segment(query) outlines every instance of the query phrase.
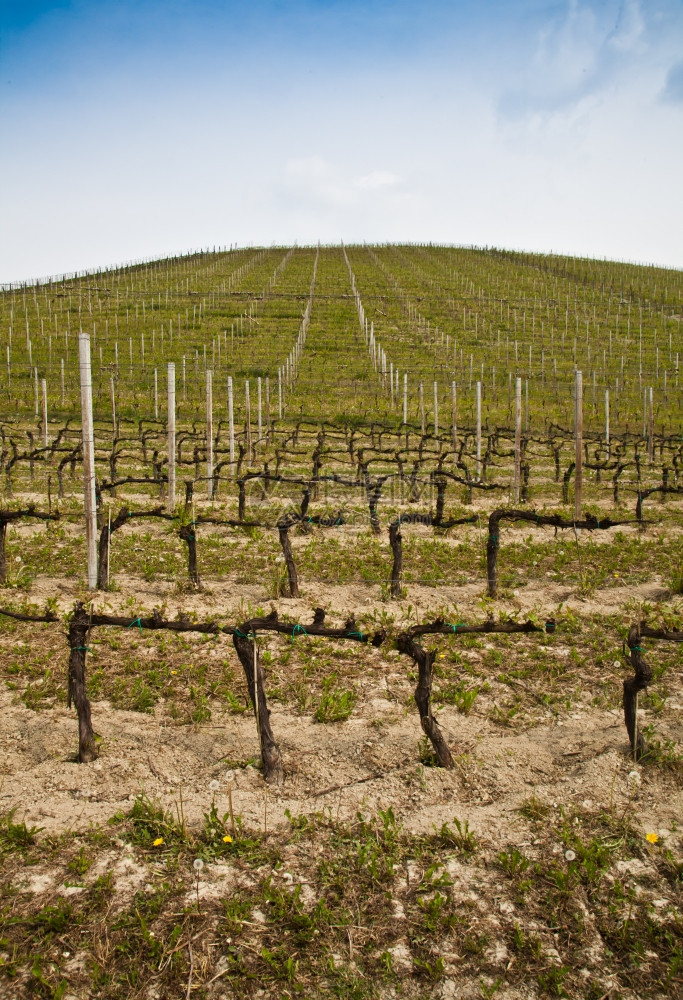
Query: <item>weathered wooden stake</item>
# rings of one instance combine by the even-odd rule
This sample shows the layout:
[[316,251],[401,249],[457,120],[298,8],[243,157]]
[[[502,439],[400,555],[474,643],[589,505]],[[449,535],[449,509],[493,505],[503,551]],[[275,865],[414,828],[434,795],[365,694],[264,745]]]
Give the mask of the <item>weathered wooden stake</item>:
[[169,511],[173,511],[175,507],[176,485],[176,423],[175,382],[175,366],[174,362],[169,362],[167,369],[167,445],[168,467],[167,507]]
[[248,461],[252,459],[251,417],[250,394],[250,389],[249,380],[245,380],[245,419],[246,449]]
[[229,433],[229,455],[231,467],[231,474],[234,473],[235,451],[235,437],[234,414],[233,383],[232,377],[228,375],[228,411]]
[[389,538],[393,556],[393,560],[391,576],[391,595],[393,599],[401,599],[401,585],[403,564],[402,555],[402,537],[400,529],[400,519],[390,524],[389,531]]
[[519,502],[520,497],[521,477],[521,442],[522,420],[522,382],[521,377],[517,377],[515,381],[515,428],[514,451],[514,465],[513,498],[513,502]]
[[257,379],[257,429],[258,433],[257,442],[260,444],[262,436],[262,380],[260,376]]
[[48,444],[48,420],[47,397],[47,392],[46,379],[42,378],[41,383],[42,411],[42,425],[43,445],[47,450]]
[[92,393],[90,343],[89,333],[81,331],[79,335],[79,361],[80,375],[84,493],[87,564],[87,579],[89,588],[94,589],[97,585],[97,539],[95,479],[94,436],[92,406]]
[[581,519],[582,505],[582,488],[583,448],[583,416],[582,407],[583,397],[582,372],[577,370],[575,376],[575,388],[574,392],[575,412],[574,426],[575,434],[575,519]]
[[482,474],[481,451],[481,432],[482,428],[481,423],[481,381],[477,381],[476,384],[476,471],[477,479],[480,480]]
[[206,452],[207,474],[207,494],[210,501],[213,497],[213,421],[212,398],[212,371],[207,369],[206,374]]

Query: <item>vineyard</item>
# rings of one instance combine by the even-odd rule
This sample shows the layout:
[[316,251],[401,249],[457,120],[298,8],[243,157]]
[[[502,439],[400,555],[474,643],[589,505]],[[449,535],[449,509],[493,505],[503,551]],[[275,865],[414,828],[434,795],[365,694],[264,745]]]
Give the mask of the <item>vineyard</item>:
[[613,262],[441,245],[222,248],[0,289],[0,636],[2,685],[0,811],[0,997],[177,997],[522,998],[560,996],[598,1000],[682,995],[683,765],[683,387],[680,383],[682,272]]

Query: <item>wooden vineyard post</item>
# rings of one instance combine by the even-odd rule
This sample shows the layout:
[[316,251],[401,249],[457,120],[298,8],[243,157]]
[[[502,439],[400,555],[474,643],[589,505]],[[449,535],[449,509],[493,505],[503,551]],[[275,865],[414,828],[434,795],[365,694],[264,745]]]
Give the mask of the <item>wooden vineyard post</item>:
[[653,398],[653,388],[650,386],[647,390],[647,400],[648,422],[647,430],[648,444],[648,460],[651,465],[654,461],[654,421]]
[[46,450],[48,447],[48,421],[47,398],[47,390],[46,379],[42,378],[41,381],[42,416],[42,427],[43,445]]
[[260,376],[257,379],[257,445],[260,445],[262,436],[262,380]]
[[63,357],[60,361],[60,374],[61,396],[61,406],[64,407],[65,403],[65,363]]
[[234,403],[233,390],[233,381],[231,376],[228,376],[228,382],[227,386],[228,396],[228,412],[229,434],[229,454],[231,473],[234,473],[235,449]]
[[408,407],[408,378],[407,373],[404,373],[403,380],[403,422],[404,426],[407,426]]
[[514,450],[514,470],[513,493],[513,500],[516,504],[520,498],[521,476],[521,440],[522,418],[522,382],[521,377],[517,377],[515,381],[515,427]]
[[425,414],[424,393],[424,389],[423,384],[421,381],[419,384],[419,405],[421,425],[421,434],[423,438],[425,434]]
[[206,373],[206,453],[207,475],[207,494],[210,501],[213,497],[213,423],[212,400],[212,371],[207,369]]
[[436,379],[433,383],[434,416],[434,435],[438,440],[439,428],[438,398],[438,385]]
[[605,445],[607,450],[608,458],[610,453],[610,406],[609,389],[605,389]]
[[82,331],[79,334],[79,358],[81,401],[82,441],[84,481],[84,500],[87,560],[87,579],[89,588],[94,589],[97,585],[97,537],[95,483],[94,432],[93,428],[90,341],[89,334]]
[[575,457],[575,510],[574,515],[576,520],[581,519],[582,503],[582,493],[583,443],[583,414],[582,407],[583,397],[582,372],[577,370],[575,374],[574,403]]
[[245,429],[246,441],[245,439],[247,459],[251,461],[252,455],[251,426],[250,386],[249,380],[245,380]]
[[111,402],[112,424],[112,431],[115,436],[116,434],[116,410],[115,391],[115,387],[114,378],[110,376],[110,396]]
[[283,411],[283,404],[282,381],[282,369],[280,366],[278,369],[278,418],[282,421]]
[[389,526],[389,538],[393,556],[393,560],[391,578],[391,597],[395,599],[401,599],[401,581],[403,565],[402,552],[402,537],[400,529],[400,520],[397,520]]
[[176,483],[176,415],[175,392],[175,366],[174,362],[169,362],[167,372],[167,437],[168,473],[167,508],[172,512],[175,507]]
[[158,369],[154,368],[153,376],[154,392],[154,414],[155,420],[158,420],[159,411],[158,406]]
[[454,462],[457,461],[457,411],[456,406],[457,402],[456,383],[454,379],[451,383],[451,413],[452,435],[452,445],[454,453]]
[[477,381],[476,384],[476,472],[477,480],[481,480],[482,471],[481,454],[481,391],[481,381]]

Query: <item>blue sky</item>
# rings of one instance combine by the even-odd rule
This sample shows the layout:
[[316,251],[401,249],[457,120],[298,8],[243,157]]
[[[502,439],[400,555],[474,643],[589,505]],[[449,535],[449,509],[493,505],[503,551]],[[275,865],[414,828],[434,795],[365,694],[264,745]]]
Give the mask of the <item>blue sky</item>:
[[3,235],[0,248],[0,280],[17,279],[216,244],[408,240],[487,244],[651,261],[683,266],[681,167],[683,160],[683,3],[679,0],[508,0],[393,2],[386,0],[253,0],[243,3],[214,0],[83,0],[0,2],[0,191]]

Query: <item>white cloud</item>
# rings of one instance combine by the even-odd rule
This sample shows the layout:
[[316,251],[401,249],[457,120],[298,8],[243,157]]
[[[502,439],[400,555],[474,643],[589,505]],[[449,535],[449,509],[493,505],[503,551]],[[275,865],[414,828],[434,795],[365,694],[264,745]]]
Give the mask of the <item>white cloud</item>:
[[355,183],[356,187],[362,190],[377,190],[382,188],[395,186],[400,183],[400,178],[388,171],[384,170],[375,170],[369,174],[358,178]]
[[621,6],[617,23],[614,30],[607,39],[609,45],[622,52],[630,52],[636,49],[643,38],[646,27],[639,0],[626,0]]
[[368,200],[369,195],[395,188],[400,184],[400,178],[389,170],[377,169],[366,174],[358,175],[331,162],[318,153],[305,157],[288,159],[284,166],[284,181],[286,189],[294,196],[310,202],[318,202],[329,207],[359,205]]

